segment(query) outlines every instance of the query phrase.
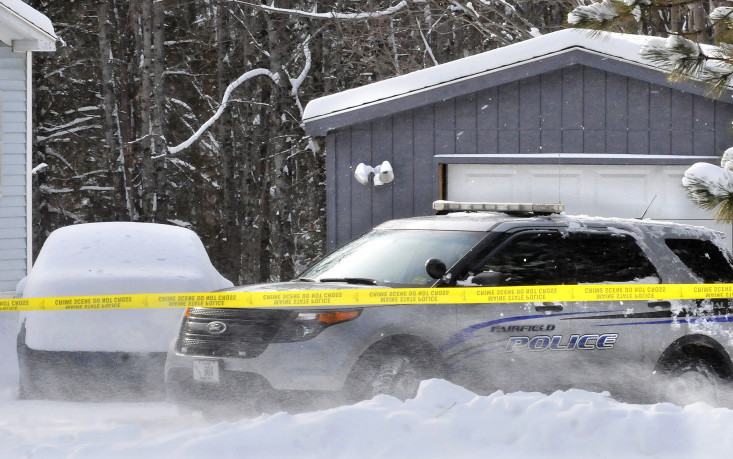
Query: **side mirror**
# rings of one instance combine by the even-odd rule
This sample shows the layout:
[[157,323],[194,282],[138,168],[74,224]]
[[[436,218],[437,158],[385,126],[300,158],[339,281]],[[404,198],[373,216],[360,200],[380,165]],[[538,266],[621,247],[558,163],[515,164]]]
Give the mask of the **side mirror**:
[[426,271],[431,278],[435,279],[439,279],[443,277],[447,271],[447,268],[444,262],[439,259],[435,258],[431,258],[426,261],[425,265]]
[[486,271],[475,275],[471,280],[472,283],[480,286],[487,287],[502,286],[506,281],[506,276],[504,273],[491,271]]

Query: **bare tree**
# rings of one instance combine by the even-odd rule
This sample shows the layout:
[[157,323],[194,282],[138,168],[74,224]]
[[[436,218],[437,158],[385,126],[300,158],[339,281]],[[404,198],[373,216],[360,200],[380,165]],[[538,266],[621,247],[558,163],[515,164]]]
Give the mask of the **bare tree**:
[[34,177],[35,247],[56,227],[72,223],[101,220],[153,221],[190,227],[201,235],[216,266],[234,282],[251,282],[290,278],[325,249],[325,173],[321,140],[307,137],[302,126],[302,107],[314,98],[453,60],[560,28],[571,2],[542,0],[373,0],[368,2],[307,0],[278,0],[274,3],[228,0],[178,2],[173,0],[101,0],[95,4],[33,0],[33,6],[48,14],[65,43],[56,54],[38,57],[34,116],[38,123],[33,163],[48,165]]

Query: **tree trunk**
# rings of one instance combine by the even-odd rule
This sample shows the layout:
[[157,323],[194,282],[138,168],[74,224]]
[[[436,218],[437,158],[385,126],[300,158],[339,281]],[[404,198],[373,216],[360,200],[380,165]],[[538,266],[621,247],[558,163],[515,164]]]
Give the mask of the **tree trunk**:
[[697,31],[695,39],[700,43],[710,43],[709,34],[706,29],[707,23],[707,17],[702,3],[693,3],[688,6],[689,10],[689,14],[688,18],[690,31]]
[[114,189],[112,197],[112,218],[117,221],[132,219],[132,204],[129,200],[129,196],[125,179],[123,142],[121,136],[115,87],[112,46],[110,40],[111,34],[109,0],[99,0],[98,8],[100,64],[102,72],[101,88],[102,92],[102,104],[105,117],[105,144],[103,150],[103,158]]
[[141,220],[151,222],[156,221],[157,205],[155,162],[152,157],[155,153],[154,149],[152,121],[153,114],[152,85],[152,6],[153,0],[141,0],[141,14],[139,18],[141,38],[139,53],[141,57],[140,92],[140,109],[141,129],[139,141],[142,146],[141,191]]
[[[285,136],[288,112],[287,87],[288,76],[283,70],[285,61],[287,38],[285,34],[287,30],[287,17],[282,15],[267,15],[267,23],[270,58],[270,71],[280,75],[278,85],[271,84],[273,89],[270,96],[270,104],[272,108],[269,112],[269,120],[274,132],[268,144],[269,154],[274,166],[273,174],[275,195],[273,200],[274,208],[271,215],[276,229],[276,244],[280,256],[278,276],[280,280],[291,280],[294,275],[294,244],[291,221],[292,217],[290,204],[293,198],[289,181],[292,167],[289,163],[290,151]],[[283,2],[285,8],[290,8],[289,2]]]
[[[222,186],[220,214],[224,223],[221,230],[223,242],[222,246],[229,248],[224,250],[222,274],[237,284],[242,281],[242,252],[240,220],[241,208],[239,198],[241,194],[238,178],[241,174],[241,166],[238,160],[240,152],[234,150],[234,145],[232,119],[232,109],[225,111],[217,123],[218,156],[221,167]],[[229,38],[229,13],[227,0],[219,0],[215,11],[216,17],[216,28],[215,32],[217,56],[217,87],[219,101],[223,98],[226,88],[233,77],[230,65],[230,60],[232,52],[232,44]]]
[[165,69],[164,27],[165,15],[165,9],[163,0],[154,0],[152,11],[153,22],[152,83],[153,101],[151,126],[153,153],[153,168],[156,203],[153,221],[164,223],[168,222],[169,189],[167,177],[167,163],[166,159],[167,145],[165,134],[165,123],[166,99],[164,75]]

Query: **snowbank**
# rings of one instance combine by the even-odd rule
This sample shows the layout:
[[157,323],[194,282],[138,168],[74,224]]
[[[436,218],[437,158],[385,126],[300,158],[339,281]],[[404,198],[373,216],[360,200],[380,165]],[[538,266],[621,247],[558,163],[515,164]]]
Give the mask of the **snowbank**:
[[620,403],[606,395],[576,390],[554,393],[548,396],[536,393],[493,394],[489,396],[479,396],[445,381],[433,380],[423,383],[416,399],[404,403],[385,395],[351,406],[294,415],[282,413],[232,421],[207,421],[198,413],[181,413],[171,404],[81,404],[50,402],[0,401],[0,436],[5,457],[194,457],[198,458],[219,457],[544,457],[728,457],[733,446],[733,437],[729,435],[733,420],[733,411],[698,403],[682,408],[671,404],[635,405]]

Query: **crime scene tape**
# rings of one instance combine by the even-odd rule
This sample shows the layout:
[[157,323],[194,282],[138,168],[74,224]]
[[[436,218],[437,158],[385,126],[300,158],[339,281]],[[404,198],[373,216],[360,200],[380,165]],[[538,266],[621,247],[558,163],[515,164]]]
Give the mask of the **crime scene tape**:
[[412,288],[390,288],[261,292],[228,292],[143,294],[57,297],[12,299],[0,299],[0,311],[141,309],[146,308],[192,308],[196,307],[225,308],[278,308],[378,306],[403,304],[418,305],[553,302],[604,301],[634,301],[733,298],[733,284],[613,284],[564,285],[497,287]]

